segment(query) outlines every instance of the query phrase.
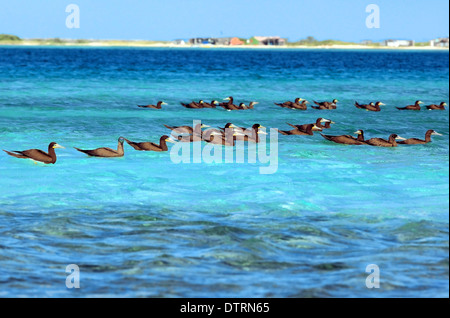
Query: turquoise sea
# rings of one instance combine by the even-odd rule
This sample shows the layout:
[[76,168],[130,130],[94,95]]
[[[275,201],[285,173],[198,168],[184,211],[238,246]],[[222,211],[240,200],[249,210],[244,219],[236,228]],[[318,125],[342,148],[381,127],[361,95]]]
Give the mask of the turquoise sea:
[[[449,51],[254,50],[105,48],[0,47],[0,149],[21,150],[36,148],[46,150],[49,143],[55,141],[67,149],[57,149],[58,162],[48,166],[0,154],[0,297],[449,297],[449,111],[401,112],[394,107],[412,104],[419,99],[427,104],[449,102]],[[116,147],[120,135],[134,141],[159,141],[160,136],[171,132],[162,125],[191,125],[194,119],[216,128],[229,122],[249,127],[256,122],[268,128],[291,129],[286,123],[305,124],[314,122],[320,116],[337,122],[325,134],[340,135],[363,129],[367,138],[388,136],[394,132],[405,138],[423,137],[429,128],[444,135],[434,136],[431,144],[390,148],[338,145],[325,140],[317,133],[313,136],[278,136],[278,170],[273,174],[259,174],[262,163],[195,163],[177,164],[171,161],[169,152],[139,152],[126,145],[124,158],[90,158],[72,148]],[[184,109],[179,102],[220,100],[231,95],[238,102],[259,101],[253,110],[227,112],[221,109]],[[273,105],[297,97],[319,101],[339,99],[338,109],[330,111],[286,109]],[[80,289],[66,288],[66,267],[76,263],[80,269]],[[376,264],[380,271],[380,288],[366,288],[366,266]],[[379,114],[354,108],[354,102],[366,103],[379,100],[387,104]],[[141,109],[135,105],[155,103],[159,100],[169,103],[160,110]]]

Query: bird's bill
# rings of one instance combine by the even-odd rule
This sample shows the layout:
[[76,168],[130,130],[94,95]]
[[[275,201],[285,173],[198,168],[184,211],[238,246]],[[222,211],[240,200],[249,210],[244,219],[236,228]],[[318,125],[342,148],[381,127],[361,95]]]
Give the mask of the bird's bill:
[[321,123],[325,123],[329,122],[332,123],[332,121],[331,120],[322,118],[320,122]]
[[443,135],[435,131],[431,134],[434,135],[441,136]]
[[314,125],[312,129],[315,130],[322,131],[323,129],[315,125]]
[[203,124],[202,123],[201,128],[207,128],[211,126],[207,125]]
[[165,102],[162,102],[161,105],[169,105]]
[[58,148],[62,149],[64,149],[66,148],[58,144],[55,144],[53,147],[54,149]]
[[309,101],[305,101],[305,104],[310,104],[310,102]]
[[224,100],[228,100],[229,102],[230,98],[228,97],[223,99]]
[[218,101],[214,101],[213,104],[217,105],[220,104]]
[[202,100],[200,100],[199,103],[202,104],[205,102]]
[[258,134],[267,135],[267,133],[263,131],[258,131]]
[[443,103],[443,106],[448,106],[447,103]]
[[385,106],[387,104],[381,103],[379,103],[379,106]]
[[166,142],[176,143],[176,141],[169,137],[170,138],[165,139]]
[[259,128],[267,128],[264,126],[260,125]]
[[421,101],[419,101],[418,104],[425,104]]
[[398,136],[394,139],[399,140],[405,140],[407,139],[400,136]]
[[361,130],[357,130],[359,131],[354,132],[354,134],[358,135],[362,134]]
[[252,102],[253,105],[259,104],[259,102]]

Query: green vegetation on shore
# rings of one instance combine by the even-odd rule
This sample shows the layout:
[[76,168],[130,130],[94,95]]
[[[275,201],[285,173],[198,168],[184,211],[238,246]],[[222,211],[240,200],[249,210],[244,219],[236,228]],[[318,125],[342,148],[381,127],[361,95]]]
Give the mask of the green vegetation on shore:
[[342,45],[358,45],[358,43],[341,41],[337,40],[329,40],[319,41],[314,38],[314,37],[310,36],[305,39],[300,40],[295,42],[287,42],[287,46],[313,46],[311,47],[319,46],[323,46]]
[[21,45],[19,44],[28,45],[52,45],[59,46],[57,45],[66,46],[64,45],[71,46],[71,45],[78,46],[88,45],[97,46],[136,46],[156,45],[160,44],[163,45],[167,45],[172,42],[157,41],[135,40],[99,40],[77,39],[78,40],[56,38],[42,39],[39,38],[35,39],[22,39],[17,36],[13,35],[5,34],[0,34],[0,44],[7,45]]
[[414,45],[417,47],[425,47],[430,45],[430,43],[428,42],[416,42]]
[[22,40],[18,37],[18,36],[6,34],[0,34],[0,42],[17,42]]

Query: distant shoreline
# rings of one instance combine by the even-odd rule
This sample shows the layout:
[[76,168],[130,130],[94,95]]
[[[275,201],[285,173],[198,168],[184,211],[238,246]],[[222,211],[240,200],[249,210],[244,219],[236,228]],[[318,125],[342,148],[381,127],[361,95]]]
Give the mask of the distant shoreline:
[[234,46],[224,45],[201,45],[197,46],[183,45],[176,45],[171,43],[138,41],[90,41],[81,43],[71,42],[56,43],[47,41],[21,40],[23,41],[4,41],[0,42],[0,46],[12,46],[35,47],[70,47],[89,48],[124,47],[147,48],[177,48],[196,49],[200,48],[211,49],[278,49],[282,50],[297,49],[339,49],[356,50],[360,49],[373,50],[422,50],[445,51],[449,51],[449,48],[445,47],[420,46],[400,47],[377,46],[352,44],[344,45],[295,45],[275,46],[253,45],[238,45]]

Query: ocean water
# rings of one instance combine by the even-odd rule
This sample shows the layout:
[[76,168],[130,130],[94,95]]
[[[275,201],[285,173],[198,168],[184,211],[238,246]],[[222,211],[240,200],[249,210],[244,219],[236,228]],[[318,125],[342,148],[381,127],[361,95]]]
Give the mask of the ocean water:
[[[394,106],[407,106],[419,99],[428,104],[449,101],[449,52],[422,51],[258,50],[0,47],[0,149],[21,150],[36,148],[46,150],[49,142],[56,141],[67,149],[57,149],[58,163],[46,166],[0,154],[0,297],[449,297],[449,111],[400,112]],[[159,137],[170,132],[163,125],[191,125],[194,119],[216,128],[230,122],[244,127],[259,123],[268,128],[290,129],[286,122],[297,124],[313,123],[320,116],[337,122],[325,133],[335,135],[352,133],[363,128],[367,138],[388,136],[394,132],[405,138],[423,137],[427,129],[434,129],[444,136],[434,136],[431,144],[390,148],[337,145],[319,136],[278,136],[278,166],[275,174],[259,174],[263,163],[173,163],[169,152],[139,152],[126,145],[124,158],[90,158],[72,148],[116,147],[119,135],[135,141],[159,141]],[[185,110],[179,102],[220,99],[231,95],[239,102],[259,101],[253,110],[229,112],[219,109]],[[319,101],[339,99],[338,109],[331,111],[282,109],[272,104],[296,98]],[[66,288],[66,267],[71,263],[80,267],[80,289]],[[366,288],[366,267],[371,264],[379,266],[380,288]],[[380,113],[367,112],[353,107],[355,100],[362,103],[379,100],[387,104]],[[153,103],[159,100],[169,103],[161,110],[140,109],[135,105]]]

